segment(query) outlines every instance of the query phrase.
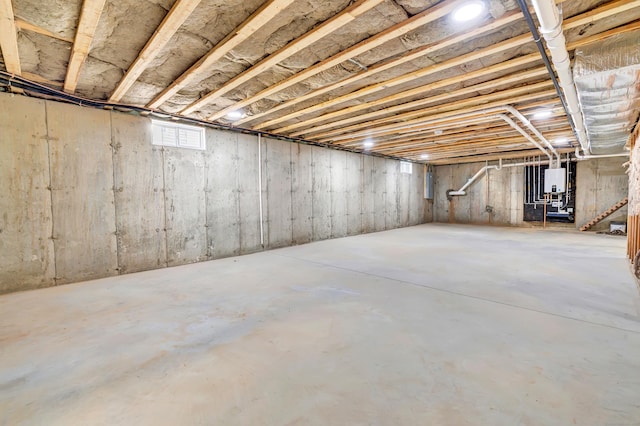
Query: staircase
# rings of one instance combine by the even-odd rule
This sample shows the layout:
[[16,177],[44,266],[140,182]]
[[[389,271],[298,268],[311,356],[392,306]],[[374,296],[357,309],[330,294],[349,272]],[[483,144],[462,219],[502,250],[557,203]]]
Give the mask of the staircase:
[[581,227],[580,226],[580,231],[585,231],[589,229],[604,219],[624,206],[628,203],[628,197],[626,197],[621,200],[615,204],[610,207],[605,211]]

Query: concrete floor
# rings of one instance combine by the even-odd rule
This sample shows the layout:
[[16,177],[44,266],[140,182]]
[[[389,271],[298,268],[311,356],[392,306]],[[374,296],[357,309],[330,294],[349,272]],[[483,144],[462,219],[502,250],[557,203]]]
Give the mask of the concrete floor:
[[240,257],[124,276],[0,297],[0,424],[93,425],[494,425],[640,425],[640,326],[637,290],[624,260],[624,238],[572,232],[442,225],[433,224],[310,244]]

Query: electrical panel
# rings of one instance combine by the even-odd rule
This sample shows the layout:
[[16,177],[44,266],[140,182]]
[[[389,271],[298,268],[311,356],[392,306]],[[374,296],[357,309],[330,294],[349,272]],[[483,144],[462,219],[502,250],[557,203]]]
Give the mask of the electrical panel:
[[544,179],[544,193],[564,193],[566,189],[565,186],[566,168],[558,168],[552,169],[550,168],[545,170]]
[[434,199],[434,185],[433,172],[427,171],[426,173],[425,171],[424,193],[424,198],[430,200]]

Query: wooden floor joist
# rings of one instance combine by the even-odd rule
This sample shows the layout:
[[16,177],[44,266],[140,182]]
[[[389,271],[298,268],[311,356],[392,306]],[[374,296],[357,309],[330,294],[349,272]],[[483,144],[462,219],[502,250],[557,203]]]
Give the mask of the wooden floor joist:
[[586,231],[595,225],[621,208],[628,204],[628,197],[625,197],[619,201],[597,216],[585,224],[580,227],[580,231]]
[[341,28],[363,14],[382,3],[383,0],[359,0],[341,12],[288,44],[230,80],[217,89],[205,95],[197,101],[183,109],[180,113],[186,115],[198,110],[209,103],[243,84],[287,58],[302,50],[331,33]]
[[88,55],[101,14],[106,0],[84,0],[75,37],[64,84],[64,91],[70,93],[74,93],[79,81],[80,73]]
[[[411,131],[431,124],[439,119],[445,119],[463,114],[478,114],[482,110],[530,100],[556,96],[557,94],[554,89],[544,90],[537,92],[533,91],[533,85],[523,86],[524,87],[493,93],[492,98],[500,97],[501,99],[491,102],[482,103],[483,99],[474,98],[457,103],[444,106],[415,111],[396,116],[397,119],[371,123],[370,127],[363,129],[354,129],[347,132],[332,132],[332,135],[324,134],[315,136],[313,140],[325,142],[347,139],[372,137],[374,138],[383,135]],[[540,88],[553,86],[547,81],[535,84]],[[513,94],[523,92],[526,94],[516,96]],[[474,104],[466,107],[462,109],[462,105]]]
[[16,27],[20,30],[30,31],[39,34],[69,43],[73,43],[73,39],[68,38],[55,33],[36,25],[29,22],[22,18],[16,16],[15,21]]
[[0,48],[7,72],[20,76],[22,72],[19,56],[17,41],[17,32],[12,4],[12,0],[0,0]]
[[[316,122],[331,120],[330,122],[319,126],[314,126],[309,129],[293,132],[291,136],[307,135],[312,137],[314,133],[359,122],[367,122],[380,117],[393,115],[406,111],[440,102],[446,102],[457,97],[481,91],[499,88],[504,85],[512,85],[548,75],[546,68],[541,67],[510,75],[434,96],[427,96],[421,99],[396,105],[371,112],[353,116],[340,120],[334,119],[344,115],[349,115],[355,112],[391,103],[431,92],[438,89],[460,83],[460,76],[452,77],[382,98],[375,101],[365,103],[333,112],[305,121],[305,124],[312,124]],[[493,66],[464,75],[468,77],[472,73],[474,77],[479,77],[504,70],[506,65],[516,67],[529,61],[534,62],[538,60],[535,54],[504,62],[499,67]],[[286,132],[291,126],[286,126],[282,132]]]
[[[252,122],[286,108],[290,108],[301,102],[311,99],[340,88],[346,86],[353,84],[365,78],[371,77],[375,75],[432,53],[496,30],[501,27],[510,24],[523,17],[520,12],[512,12],[496,20],[471,30],[466,31],[439,41],[412,50],[396,58],[385,61],[381,63],[370,66],[366,70],[340,81],[321,87],[303,95],[294,98],[281,103],[260,113],[248,116],[236,122],[237,126]],[[261,124],[257,124],[251,127],[255,129],[261,129],[269,126]]]
[[[209,117],[210,120],[216,120],[224,116],[231,111],[244,107],[268,96],[283,90],[331,68],[345,61],[367,52],[389,41],[402,36],[418,28],[445,16],[461,4],[461,0],[448,0],[432,7],[423,12],[416,15],[405,21],[401,22],[334,55],[288,78],[265,89],[256,94],[219,111]],[[367,74],[364,72],[357,75]]]
[[[531,36],[527,34],[503,42],[493,46],[455,58],[446,63],[442,63],[411,73],[372,85],[301,110],[295,111],[290,113],[254,126],[252,127],[258,130],[271,128],[275,125],[300,116],[322,110],[353,99],[357,99],[388,87],[405,83],[424,76],[420,72],[429,69],[438,72],[456,66],[462,63],[481,59],[524,44],[532,41]],[[587,16],[581,15],[566,20],[563,26],[566,30],[575,28],[587,22],[605,18],[619,11],[625,11],[630,7],[627,0],[621,0],[612,5],[594,10]],[[277,133],[282,131],[286,132],[301,127],[303,123],[296,123],[291,125],[271,130]],[[538,53],[531,57],[539,58]],[[299,101],[295,101],[290,106]],[[274,111],[273,107],[270,112]]]
[[294,0],[270,0],[257,10],[247,19],[221,41],[203,57],[177,78],[166,88],[151,101],[146,106],[150,108],[157,108],[167,101],[182,89],[193,83],[197,83],[207,76],[208,71],[211,66],[240,44],[246,41],[256,31],[269,22],[284,9],[290,5]]
[[156,57],[201,2],[201,0],[177,0],[174,4],[152,36],[127,71],[116,87],[109,100],[111,102],[119,102],[126,93],[149,65]]

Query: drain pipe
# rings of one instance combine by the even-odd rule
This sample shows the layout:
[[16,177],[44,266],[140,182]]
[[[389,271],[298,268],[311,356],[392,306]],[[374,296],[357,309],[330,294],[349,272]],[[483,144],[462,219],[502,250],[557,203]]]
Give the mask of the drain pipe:
[[628,157],[630,154],[630,152],[626,152],[613,154],[591,155],[580,155],[579,150],[580,149],[576,148],[575,155],[576,159],[581,160],[585,160],[602,158],[619,157]]
[[558,76],[559,83],[563,90],[564,98],[576,132],[582,151],[586,154],[590,154],[590,148],[586,132],[584,125],[582,112],[579,104],[577,92],[573,79],[569,55],[566,47],[566,43],[562,27],[562,20],[554,0],[531,0],[540,24],[540,30],[545,40]]

